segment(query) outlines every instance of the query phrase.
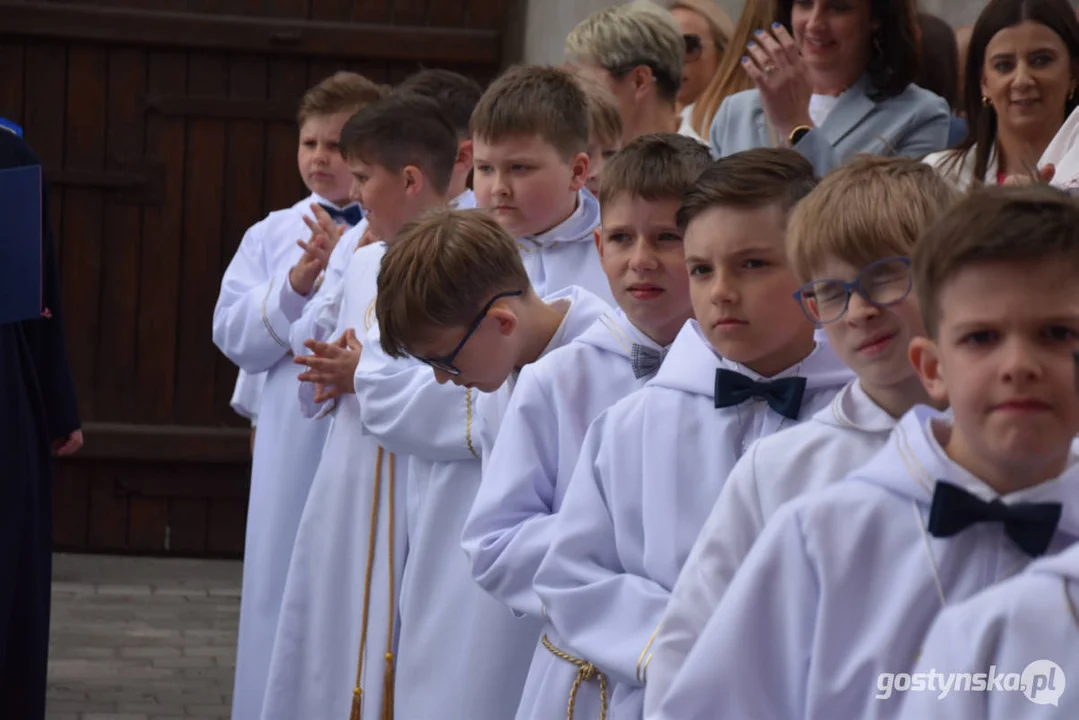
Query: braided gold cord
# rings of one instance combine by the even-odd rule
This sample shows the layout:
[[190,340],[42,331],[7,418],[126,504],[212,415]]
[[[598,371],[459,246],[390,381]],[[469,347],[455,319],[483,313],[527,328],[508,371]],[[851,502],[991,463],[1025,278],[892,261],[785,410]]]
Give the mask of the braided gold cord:
[[599,681],[601,703],[600,720],[606,720],[608,709],[608,688],[607,677],[591,663],[572,656],[554,646],[545,633],[541,640],[544,647],[556,657],[577,667],[578,671],[570,692],[567,708],[567,720],[574,720],[576,696],[582,683],[595,679]]
[[375,468],[374,496],[370,521],[369,544],[365,578],[363,605],[363,614],[361,626],[361,634],[356,673],[356,680],[350,714],[350,720],[359,720],[362,714],[363,694],[362,684],[363,676],[363,665],[366,649],[372,576],[377,534],[377,525],[379,502],[381,490],[381,475],[384,449],[380,446],[377,453]]

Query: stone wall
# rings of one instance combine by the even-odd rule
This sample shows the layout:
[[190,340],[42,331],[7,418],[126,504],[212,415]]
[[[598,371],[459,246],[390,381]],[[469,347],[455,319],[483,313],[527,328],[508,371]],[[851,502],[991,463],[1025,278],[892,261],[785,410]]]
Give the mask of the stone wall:
[[[508,60],[544,64],[561,62],[565,37],[576,24],[593,12],[611,4],[613,0],[514,0],[511,4],[511,25],[506,48]],[[985,0],[919,0],[919,5],[922,10],[936,14],[954,25],[971,24],[985,4]],[[735,20],[742,6],[742,0],[719,0],[721,4]]]

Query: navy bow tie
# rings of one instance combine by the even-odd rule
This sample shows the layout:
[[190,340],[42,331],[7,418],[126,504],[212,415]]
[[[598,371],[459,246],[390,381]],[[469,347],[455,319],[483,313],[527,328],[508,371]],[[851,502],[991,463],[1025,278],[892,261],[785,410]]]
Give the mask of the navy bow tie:
[[1062,505],[1058,503],[1020,503],[1009,505],[1002,502],[999,498],[987,503],[967,491],[951,483],[938,481],[934,492],[927,530],[932,536],[945,538],[953,536],[974,524],[982,522],[1003,522],[1005,534],[1025,552],[1034,558],[1045,553],[1053,537],[1062,513]]
[[636,379],[640,379],[655,374],[659,368],[668,351],[668,347],[658,350],[648,346],[634,343],[631,349],[631,360],[633,372]]
[[798,419],[806,384],[805,377],[794,377],[764,382],[758,382],[740,373],[723,369],[717,369],[715,379],[715,408],[724,408],[738,405],[752,398],[763,398],[772,410],[789,419]]
[[344,223],[351,227],[358,225],[363,220],[363,213],[362,209],[358,204],[354,204],[342,209],[337,208],[327,204],[319,204],[331,217],[335,222]]

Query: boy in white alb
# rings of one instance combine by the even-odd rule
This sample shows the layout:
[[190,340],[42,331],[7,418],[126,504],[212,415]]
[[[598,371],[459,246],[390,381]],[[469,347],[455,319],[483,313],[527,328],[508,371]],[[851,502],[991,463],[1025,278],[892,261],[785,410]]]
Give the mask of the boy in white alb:
[[[687,194],[678,213],[678,226],[685,231],[685,258],[694,315],[674,341],[655,378],[599,416],[590,426],[557,519],[551,547],[535,575],[535,590],[563,646],[557,647],[546,637],[545,648],[579,672],[579,676],[550,675],[551,684],[538,693],[582,702],[583,694],[595,698],[617,718],[641,718],[651,641],[682,565],[731,468],[753,440],[801,421],[827,405],[852,375],[827,346],[814,343],[813,326],[789,298],[798,286],[783,249],[789,209],[816,185],[811,164],[792,150],[759,149],[733,155],[709,166]],[[577,687],[592,665],[600,674],[598,683]]]
[[[476,207],[474,195],[467,185],[468,175],[472,170],[472,143],[469,133],[469,120],[483,90],[474,80],[448,70],[427,69],[410,76],[393,90],[395,94],[413,93],[433,99],[438,103],[447,119],[452,122],[458,133],[458,152],[449,191],[451,207],[465,209]],[[376,242],[365,221],[357,232],[351,231],[344,236],[331,257],[324,281],[316,297],[305,308],[303,316],[292,327],[290,341],[296,357],[307,356],[311,351],[311,341],[324,343],[333,338],[340,339],[339,319],[343,293],[341,286],[347,271],[353,272],[352,284],[356,283],[357,273],[365,273],[367,268],[355,267],[352,261],[359,245]],[[326,410],[328,397],[335,395],[328,387],[316,402],[316,383],[308,381],[301,385],[300,402],[305,415],[314,416]],[[301,375],[301,379],[308,380],[317,373]],[[363,323],[345,323],[346,329]],[[335,352],[335,356],[345,356]]]
[[613,305],[614,301],[593,243],[594,232],[599,223],[599,201],[584,188],[588,177],[589,111],[587,97],[572,76],[560,69],[520,66],[509,69],[489,86],[478,104],[470,123],[474,146],[474,187],[478,206],[489,211],[519,242],[522,258],[536,294],[543,298],[572,285],[588,290]]
[[[356,384],[380,382],[417,391],[397,395],[415,421],[405,417],[399,422],[413,432],[417,423],[442,425],[448,420],[464,419],[462,446],[478,454],[483,452],[484,422],[493,434],[518,368],[581,334],[608,306],[583,288],[570,287],[541,300],[531,288],[515,240],[488,214],[473,210],[431,212],[404,229],[382,263],[376,307],[380,348],[388,360],[378,367],[379,381],[362,376],[372,350],[367,344]],[[445,714],[480,719],[505,717],[516,707],[538,627],[519,620],[473,583],[459,545],[461,527],[480,483],[478,462],[424,462],[417,452],[410,460],[408,500],[409,553],[401,590],[401,634],[394,712],[403,717],[435,717]],[[391,369],[409,355],[426,363],[427,386],[403,381],[404,372]],[[390,440],[416,442],[395,429]],[[453,391],[440,406],[436,405],[438,391]],[[456,408],[465,407],[465,418],[454,418]],[[374,393],[360,399],[364,411]]]
[[[885,699],[894,694],[903,696],[900,720],[949,720],[953,718],[977,718],[981,720],[1012,720],[1016,718],[1079,718],[1079,693],[1075,685],[1075,669],[1079,668],[1079,544],[1057,555],[1036,561],[1017,577],[1007,580],[941,612],[927,635],[917,666],[907,675],[912,682],[896,681],[896,675],[878,677],[878,697]],[[915,678],[921,677],[921,689],[915,690]]]
[[[353,707],[357,718],[380,718],[389,701],[382,693],[387,680],[392,688],[392,657],[395,650],[397,595],[406,553],[403,483],[408,471],[408,457],[385,451],[374,438],[364,434],[356,398],[346,387],[338,387],[332,423],[297,533],[274,645],[263,713],[264,720],[290,720],[301,717],[347,717]],[[342,130],[342,151],[357,180],[354,190],[369,211],[370,227],[381,237],[393,238],[401,223],[429,207],[444,204],[451,182],[463,185],[464,175],[454,173],[458,144],[456,133],[436,101],[413,94],[395,94],[358,112]],[[385,245],[379,242],[356,250],[342,286],[338,335],[350,331],[364,338],[372,326],[377,274]],[[311,356],[303,356],[304,365],[315,361]]]
[[304,420],[296,403],[296,369],[291,361],[288,341],[291,322],[298,319],[327,263],[331,249],[329,240],[315,233],[307,245],[297,240],[310,234],[306,220],[315,220],[310,206],[317,203],[344,221],[359,221],[360,207],[348,200],[351,178],[337,148],[341,128],[354,111],[382,95],[382,89],[355,73],[338,73],[310,90],[301,102],[298,162],[302,178],[313,194],[287,210],[276,211],[247,231],[224,276],[213,322],[213,341],[230,360],[249,373],[268,371],[259,406],[259,431],[256,435],[246,533],[241,613],[232,717],[238,720],[258,720],[281,599],[297,524],[325,437],[327,423]]
[[[555,517],[566,491],[587,428],[597,415],[653,378],[662,357],[682,326],[692,316],[681,234],[675,218],[683,196],[712,161],[706,147],[676,134],[643,136],[612,158],[599,195],[603,222],[596,235],[596,246],[620,310],[608,312],[573,342],[522,370],[492,453],[484,459],[483,482],[464,529],[462,542],[477,583],[515,613],[535,620],[545,620],[532,581],[553,537]],[[565,696],[537,694],[549,674],[563,675],[570,685],[577,670],[554,657],[539,642],[544,633],[559,645],[554,629],[547,625],[531,639],[535,649],[517,718],[546,717],[565,712]]]
[[1079,426],[1073,354],[1079,347],[1079,287],[1072,281],[1079,266],[1079,207],[1061,191],[1043,187],[980,189],[958,204],[919,241],[913,259],[915,289],[928,336],[913,338],[909,354],[934,402],[950,402],[952,416],[919,405],[901,418],[882,452],[841,482],[790,501],[776,512],[745,559],[663,701],[661,717],[683,720],[722,718],[895,718],[900,697],[877,698],[880,675],[909,672],[918,657],[927,631],[942,608],[961,601],[1023,569],[1033,557],[1066,549],[1079,538],[1079,469],[1071,446]]
[[755,442],[735,465],[679,577],[656,638],[645,694],[645,718],[655,714],[670,683],[716,606],[742,560],[776,509],[792,498],[838,480],[873,457],[884,446],[896,420],[912,407],[930,400],[906,354],[911,338],[925,334],[912,287],[909,256],[922,233],[959,198],[957,192],[930,167],[914,159],[862,156],[830,174],[795,208],[787,238],[787,252],[802,286],[797,294],[808,319],[823,326],[833,351],[859,376],[839,393],[832,403],[806,422]]

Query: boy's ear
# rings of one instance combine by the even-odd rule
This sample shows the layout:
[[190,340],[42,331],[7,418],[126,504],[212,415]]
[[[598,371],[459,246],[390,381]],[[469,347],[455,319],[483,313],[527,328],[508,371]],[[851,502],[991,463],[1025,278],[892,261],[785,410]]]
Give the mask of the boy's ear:
[[571,160],[572,175],[571,182],[571,190],[576,192],[582,189],[586,184],[588,177],[589,159],[587,153],[582,152],[576,154]]
[[929,396],[937,403],[944,407],[948,402],[948,397],[945,370],[940,360],[939,350],[935,342],[927,337],[921,336],[912,339],[909,349],[909,358]]
[[515,312],[507,306],[499,302],[488,311],[487,316],[495,319],[498,324],[498,330],[500,334],[507,337],[511,335],[517,327],[519,321]]
[[603,247],[601,230],[598,226],[593,232],[594,238],[594,243],[600,258],[602,263],[604,251]]
[[423,191],[426,186],[426,179],[421,169],[412,165],[407,165],[401,170],[401,175],[404,181],[404,188],[406,193],[411,194],[417,194]]
[[456,159],[454,164],[465,166],[471,168],[473,163],[473,141],[470,139],[465,139],[460,142]]

